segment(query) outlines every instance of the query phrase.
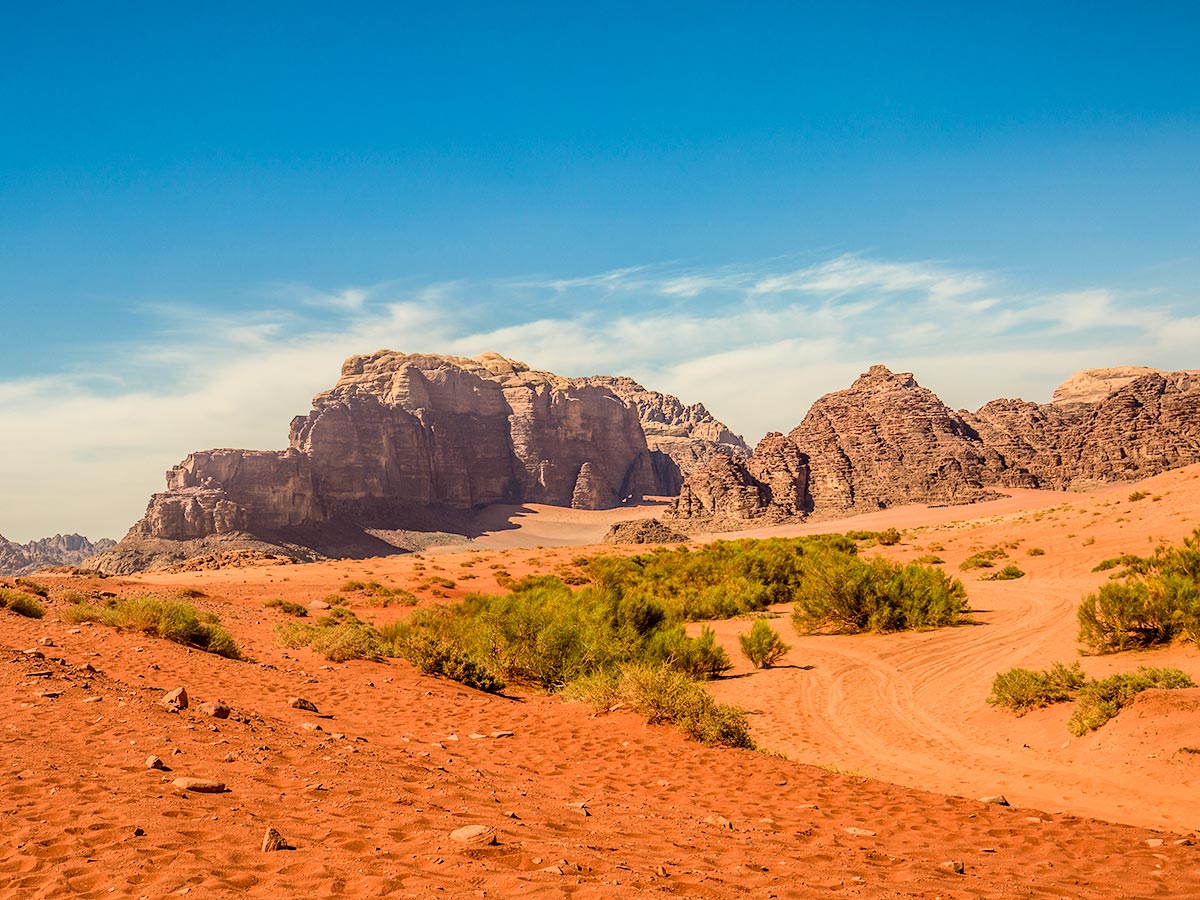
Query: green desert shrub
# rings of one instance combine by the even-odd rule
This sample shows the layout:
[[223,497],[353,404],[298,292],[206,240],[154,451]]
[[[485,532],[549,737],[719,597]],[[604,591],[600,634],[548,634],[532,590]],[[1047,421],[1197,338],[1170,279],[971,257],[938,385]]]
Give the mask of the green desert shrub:
[[307,646],[332,661],[341,662],[356,659],[378,660],[384,656],[387,648],[379,631],[369,624],[361,621],[350,609],[336,608],[313,622],[301,622],[291,621],[280,623],[275,626],[276,635],[282,645],[291,648]]
[[717,703],[703,687],[680,672],[670,667],[630,664],[613,671],[595,673],[570,684],[565,693],[566,698],[589,703],[597,709],[609,709],[618,702],[645,716],[653,723],[673,724],[695,740],[707,743],[750,749],[754,748],[744,710],[735,706]]
[[1026,550],[1027,555],[1033,557],[1041,556],[1045,555],[1045,550],[1040,547],[1033,547]]
[[445,634],[440,634],[434,631],[416,629],[405,622],[382,628],[381,635],[391,655],[407,658],[422,672],[448,678],[475,689],[491,693],[498,693],[504,690],[506,682],[488,669],[486,665],[471,655],[462,644]]
[[1190,676],[1178,669],[1171,667],[1155,668],[1142,666],[1135,673],[1123,673],[1087,683],[1078,693],[1078,704],[1067,724],[1071,733],[1080,736],[1100,727],[1113,717],[1138,694],[1148,689],[1171,689],[1190,688],[1196,686]]
[[231,635],[222,627],[214,614],[198,611],[191,605],[176,600],[167,600],[151,595],[135,595],[130,597],[112,600],[105,606],[93,607],[88,604],[77,604],[61,613],[67,621],[98,621],[102,624],[122,630],[134,631],[204,650],[230,659],[241,659],[243,655]]
[[298,617],[307,617],[308,613],[308,608],[299,603],[285,600],[281,598],[274,598],[264,602],[264,607],[269,608],[276,608],[287,614]]
[[994,581],[1019,579],[1025,575],[1024,571],[1014,564],[1008,564],[998,571],[982,576],[981,580]]
[[960,570],[965,571],[981,568],[992,568],[995,564],[995,560],[1005,558],[1009,555],[1003,548],[993,547],[978,552],[966,558],[959,566]]
[[954,625],[961,621],[967,609],[965,589],[960,581],[935,568],[916,564],[900,564],[881,559],[866,563],[854,557],[830,554],[818,565],[814,566],[794,606],[793,624],[800,633],[843,633],[918,630]]
[[1126,555],[1102,562],[1096,568],[1100,570],[1121,565],[1125,569],[1113,576],[1113,581],[1085,597],[1078,610],[1079,639],[1086,649],[1099,654],[1166,643],[1182,637],[1200,643],[1200,529],[1196,529],[1180,547],[1159,546],[1149,558]]
[[996,675],[987,702],[992,705],[1004,707],[1020,716],[1034,709],[1071,700],[1084,685],[1086,678],[1078,662],[1068,666],[1056,661],[1049,669],[1038,672],[1022,668],[1014,668]]
[[386,607],[394,603],[406,606],[412,606],[419,602],[415,594],[401,588],[390,588],[377,581],[348,580],[339,589],[344,593],[360,593],[366,595],[369,602]]
[[45,614],[47,608],[32,595],[28,593],[7,588],[0,588],[0,608],[6,608],[12,612],[28,618],[42,618]]
[[749,631],[739,635],[739,642],[744,656],[757,668],[770,668],[791,648],[781,638],[778,632],[770,626],[766,620],[761,618],[756,620]]
[[714,678],[731,668],[732,664],[723,648],[716,644],[715,633],[709,626],[703,626],[697,638],[688,637],[682,625],[675,625],[655,632],[645,643],[643,652],[637,654],[642,660],[652,664],[659,663],[680,672],[694,679],[705,680]]
[[19,577],[15,579],[15,584],[26,592],[43,598],[47,598],[49,594],[49,589],[44,585],[31,579],[23,577]]

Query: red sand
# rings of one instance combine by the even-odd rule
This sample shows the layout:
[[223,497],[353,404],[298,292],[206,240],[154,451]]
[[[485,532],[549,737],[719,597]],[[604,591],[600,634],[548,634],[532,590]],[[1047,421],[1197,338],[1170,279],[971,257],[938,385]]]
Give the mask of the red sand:
[[[901,527],[903,543],[880,551],[900,560],[936,552],[953,572],[969,553],[1006,541],[1024,579],[984,583],[963,572],[979,624],[914,635],[799,637],[785,617],[775,620],[793,647],[783,667],[755,673],[740,659],[735,638],[749,620],[717,623],[720,639],[740,665],[712,693],[750,708],[755,738],[768,753],[708,748],[624,712],[601,715],[552,697],[491,697],[418,673],[406,662],[329,664],[307,650],[285,651],[271,633],[282,615],[261,605],[270,597],[316,600],[352,576],[408,587],[432,603],[495,587],[495,565],[513,575],[550,570],[582,552],[570,543],[595,540],[618,515],[535,509],[468,549],[385,559],[94,580],[41,575],[56,590],[91,587],[122,593],[192,586],[205,592],[195,605],[216,612],[254,662],[230,661],[143,636],[0,613],[0,743],[4,798],[0,850],[0,897],[622,897],[653,893],[689,897],[1088,898],[1200,896],[1198,756],[1181,750],[1200,743],[1200,691],[1148,695],[1092,736],[1071,738],[1064,706],[1017,719],[983,702],[997,670],[1076,659],[1074,611],[1080,597],[1107,577],[1090,571],[1100,559],[1179,539],[1198,523],[1200,469],[1193,466],[1136,486],[1161,500],[1129,501],[1129,484],[1082,496],[1028,492],[974,507],[895,510],[780,532]],[[1200,678],[1200,655],[1192,645],[1151,653],[1082,659],[1089,675],[1170,662]],[[448,839],[452,829],[476,822],[497,828],[498,845],[472,849]],[[178,776],[214,777],[228,784],[225,794],[187,794],[169,783]],[[155,703],[164,690],[181,685],[192,695],[192,709],[173,715]],[[225,700],[244,721],[216,720],[196,710],[198,701]],[[258,846],[269,823],[297,849],[263,854]],[[404,608],[359,606],[358,614],[382,623],[405,614]],[[315,701],[319,716],[286,706],[292,695]],[[969,798],[1005,793],[1014,809]],[[145,769],[148,754],[158,754],[172,772]],[[431,575],[454,580],[450,589],[427,582]],[[961,860],[965,875],[940,867]],[[717,814],[733,827],[703,821]]]

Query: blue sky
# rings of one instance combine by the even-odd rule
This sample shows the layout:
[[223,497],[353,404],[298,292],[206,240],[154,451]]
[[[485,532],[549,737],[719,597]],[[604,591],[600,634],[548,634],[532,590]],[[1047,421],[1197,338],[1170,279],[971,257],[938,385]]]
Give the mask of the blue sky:
[[957,407],[1008,394],[1041,400],[1075,368],[1125,363],[1196,368],[1200,320],[1200,15],[1192,4],[602,4],[245,4],[59,4],[9,11],[0,34],[0,299],[6,338],[0,360],[0,419],[14,436],[0,455],[0,533],[20,540],[63,529],[118,536],[137,517],[166,469],[192,448],[283,445],[287,421],[335,379],[340,357],[379,348],[470,353],[494,349],[567,374],[617,371],[706,404],[749,438],[795,425],[818,394],[843,386],[873,361],[910,371]]

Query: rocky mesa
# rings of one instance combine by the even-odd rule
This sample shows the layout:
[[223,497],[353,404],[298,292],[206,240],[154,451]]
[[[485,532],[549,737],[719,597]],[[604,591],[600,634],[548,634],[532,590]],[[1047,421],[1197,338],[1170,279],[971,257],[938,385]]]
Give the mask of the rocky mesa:
[[[116,548],[97,555],[91,564],[104,571],[125,572],[172,563],[201,554],[237,549],[274,549],[297,559],[382,551],[376,531],[437,530],[458,514],[496,503],[538,503],[586,509],[606,509],[650,495],[677,492],[680,472],[728,445],[736,451],[745,444],[701,407],[685,407],[675,398],[648,391],[628,379],[569,379],[493,354],[468,358],[380,351],[347,359],[336,386],[314,398],[312,411],[291,421],[289,447],[281,452],[221,449],[193,453],[167,473],[167,491],[152,496],[146,513]],[[665,434],[653,451],[647,441],[643,417]],[[626,401],[622,393],[647,399],[641,405]]]
[[[911,503],[961,504],[993,497],[997,488],[1085,489],[1116,481],[1132,481],[1200,461],[1200,371],[1165,372],[1136,366],[1079,371],[1057,389],[1048,405],[1009,399],[992,400],[975,412],[950,410],[934,393],[918,384],[913,375],[874,365],[848,388],[822,396],[786,438],[791,447],[784,453],[780,435],[769,436],[746,461],[720,459],[688,477],[668,517],[716,527],[801,515],[811,511],[834,515]],[[789,498],[781,507],[773,497]]]

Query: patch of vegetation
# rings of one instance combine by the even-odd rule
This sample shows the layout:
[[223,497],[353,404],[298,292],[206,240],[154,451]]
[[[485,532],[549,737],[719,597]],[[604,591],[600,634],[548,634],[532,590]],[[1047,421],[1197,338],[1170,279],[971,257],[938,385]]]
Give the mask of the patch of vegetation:
[[1026,555],[1033,557],[1042,556],[1046,554],[1044,548],[1038,547],[1031,547],[1026,550]]
[[1178,669],[1171,667],[1155,668],[1142,666],[1135,673],[1123,673],[1087,683],[1078,693],[1078,704],[1068,723],[1068,728],[1073,735],[1081,736],[1102,726],[1133,700],[1137,694],[1150,689],[1173,689],[1190,688],[1196,686],[1190,676]]
[[308,613],[308,609],[302,604],[280,598],[274,598],[264,602],[264,607],[269,608],[276,608],[287,614],[298,617],[307,617]]
[[926,554],[916,557],[913,561],[914,563],[924,565],[937,565],[944,564],[945,560],[941,557],[934,554]]
[[174,592],[175,596],[184,600],[202,598],[208,596],[204,591],[194,587],[183,587],[178,589]]
[[963,572],[979,568],[990,568],[994,566],[995,560],[1008,557],[1007,551],[1000,547],[993,547],[978,552],[964,559],[959,567]]
[[381,629],[381,635],[388,655],[399,656],[409,659],[421,672],[445,677],[475,689],[492,693],[500,693],[505,687],[505,681],[489,671],[484,664],[468,655],[458,643],[433,631],[414,628],[407,623],[398,623]]
[[828,553],[808,573],[794,605],[793,624],[800,633],[828,633],[887,632],[905,630],[923,630],[954,625],[962,621],[967,610],[965,589],[960,581],[935,568],[914,564],[902,565],[878,558],[868,563],[846,554]]
[[759,618],[754,623],[749,632],[740,634],[738,638],[743,654],[758,669],[772,667],[790,648],[781,638],[778,632],[770,626],[765,619]]
[[1131,502],[1136,502],[1144,499],[1150,496],[1149,492],[1138,490],[1128,495],[1128,500]]
[[59,616],[65,621],[74,623],[92,621],[122,630],[134,631],[193,647],[231,659],[242,659],[242,655],[231,635],[220,625],[218,617],[211,613],[197,611],[193,605],[144,594],[121,598],[112,598],[103,606],[95,606],[87,602],[76,604],[62,611]]
[[31,579],[23,577],[19,577],[15,579],[15,584],[26,592],[46,599],[49,595],[49,589],[42,584]]
[[894,526],[883,531],[855,530],[846,531],[844,536],[851,540],[868,546],[879,545],[890,546],[898,544],[901,539],[901,533]]
[[1022,668],[1014,668],[996,675],[987,702],[991,705],[1005,707],[1020,717],[1033,709],[1071,700],[1087,680],[1078,661],[1069,667],[1057,661],[1050,669],[1038,672]]
[[1086,597],[1078,609],[1079,641],[1091,652],[1106,653],[1167,643],[1181,637],[1200,642],[1200,528],[1185,539],[1182,547],[1159,546],[1150,557],[1123,556],[1110,566],[1107,559],[1096,568],[1124,565],[1125,569],[1113,576],[1116,580]]
[[675,725],[696,740],[707,743],[749,749],[754,749],[744,710],[735,706],[717,703],[704,688],[681,673],[668,667],[631,664],[608,671],[598,672],[572,682],[565,691],[566,698],[588,703],[598,710],[608,710],[619,703],[647,717],[650,722]]
[[366,595],[368,601],[386,608],[394,602],[406,606],[411,606],[417,603],[418,599],[413,593],[401,588],[390,588],[377,581],[348,580],[341,586],[340,590],[345,593],[358,593]]
[[981,577],[981,580],[991,581],[1019,579],[1025,575],[1024,571],[1014,564],[1008,564],[998,571]]
[[341,662],[356,659],[378,660],[385,655],[385,644],[379,631],[369,624],[363,622],[349,609],[335,609],[311,623],[285,621],[275,626],[276,633],[283,646],[291,648],[307,646],[332,661]]
[[16,614],[29,618],[41,618],[45,615],[46,609],[34,596],[28,593],[7,588],[0,588],[0,608],[5,608]]

